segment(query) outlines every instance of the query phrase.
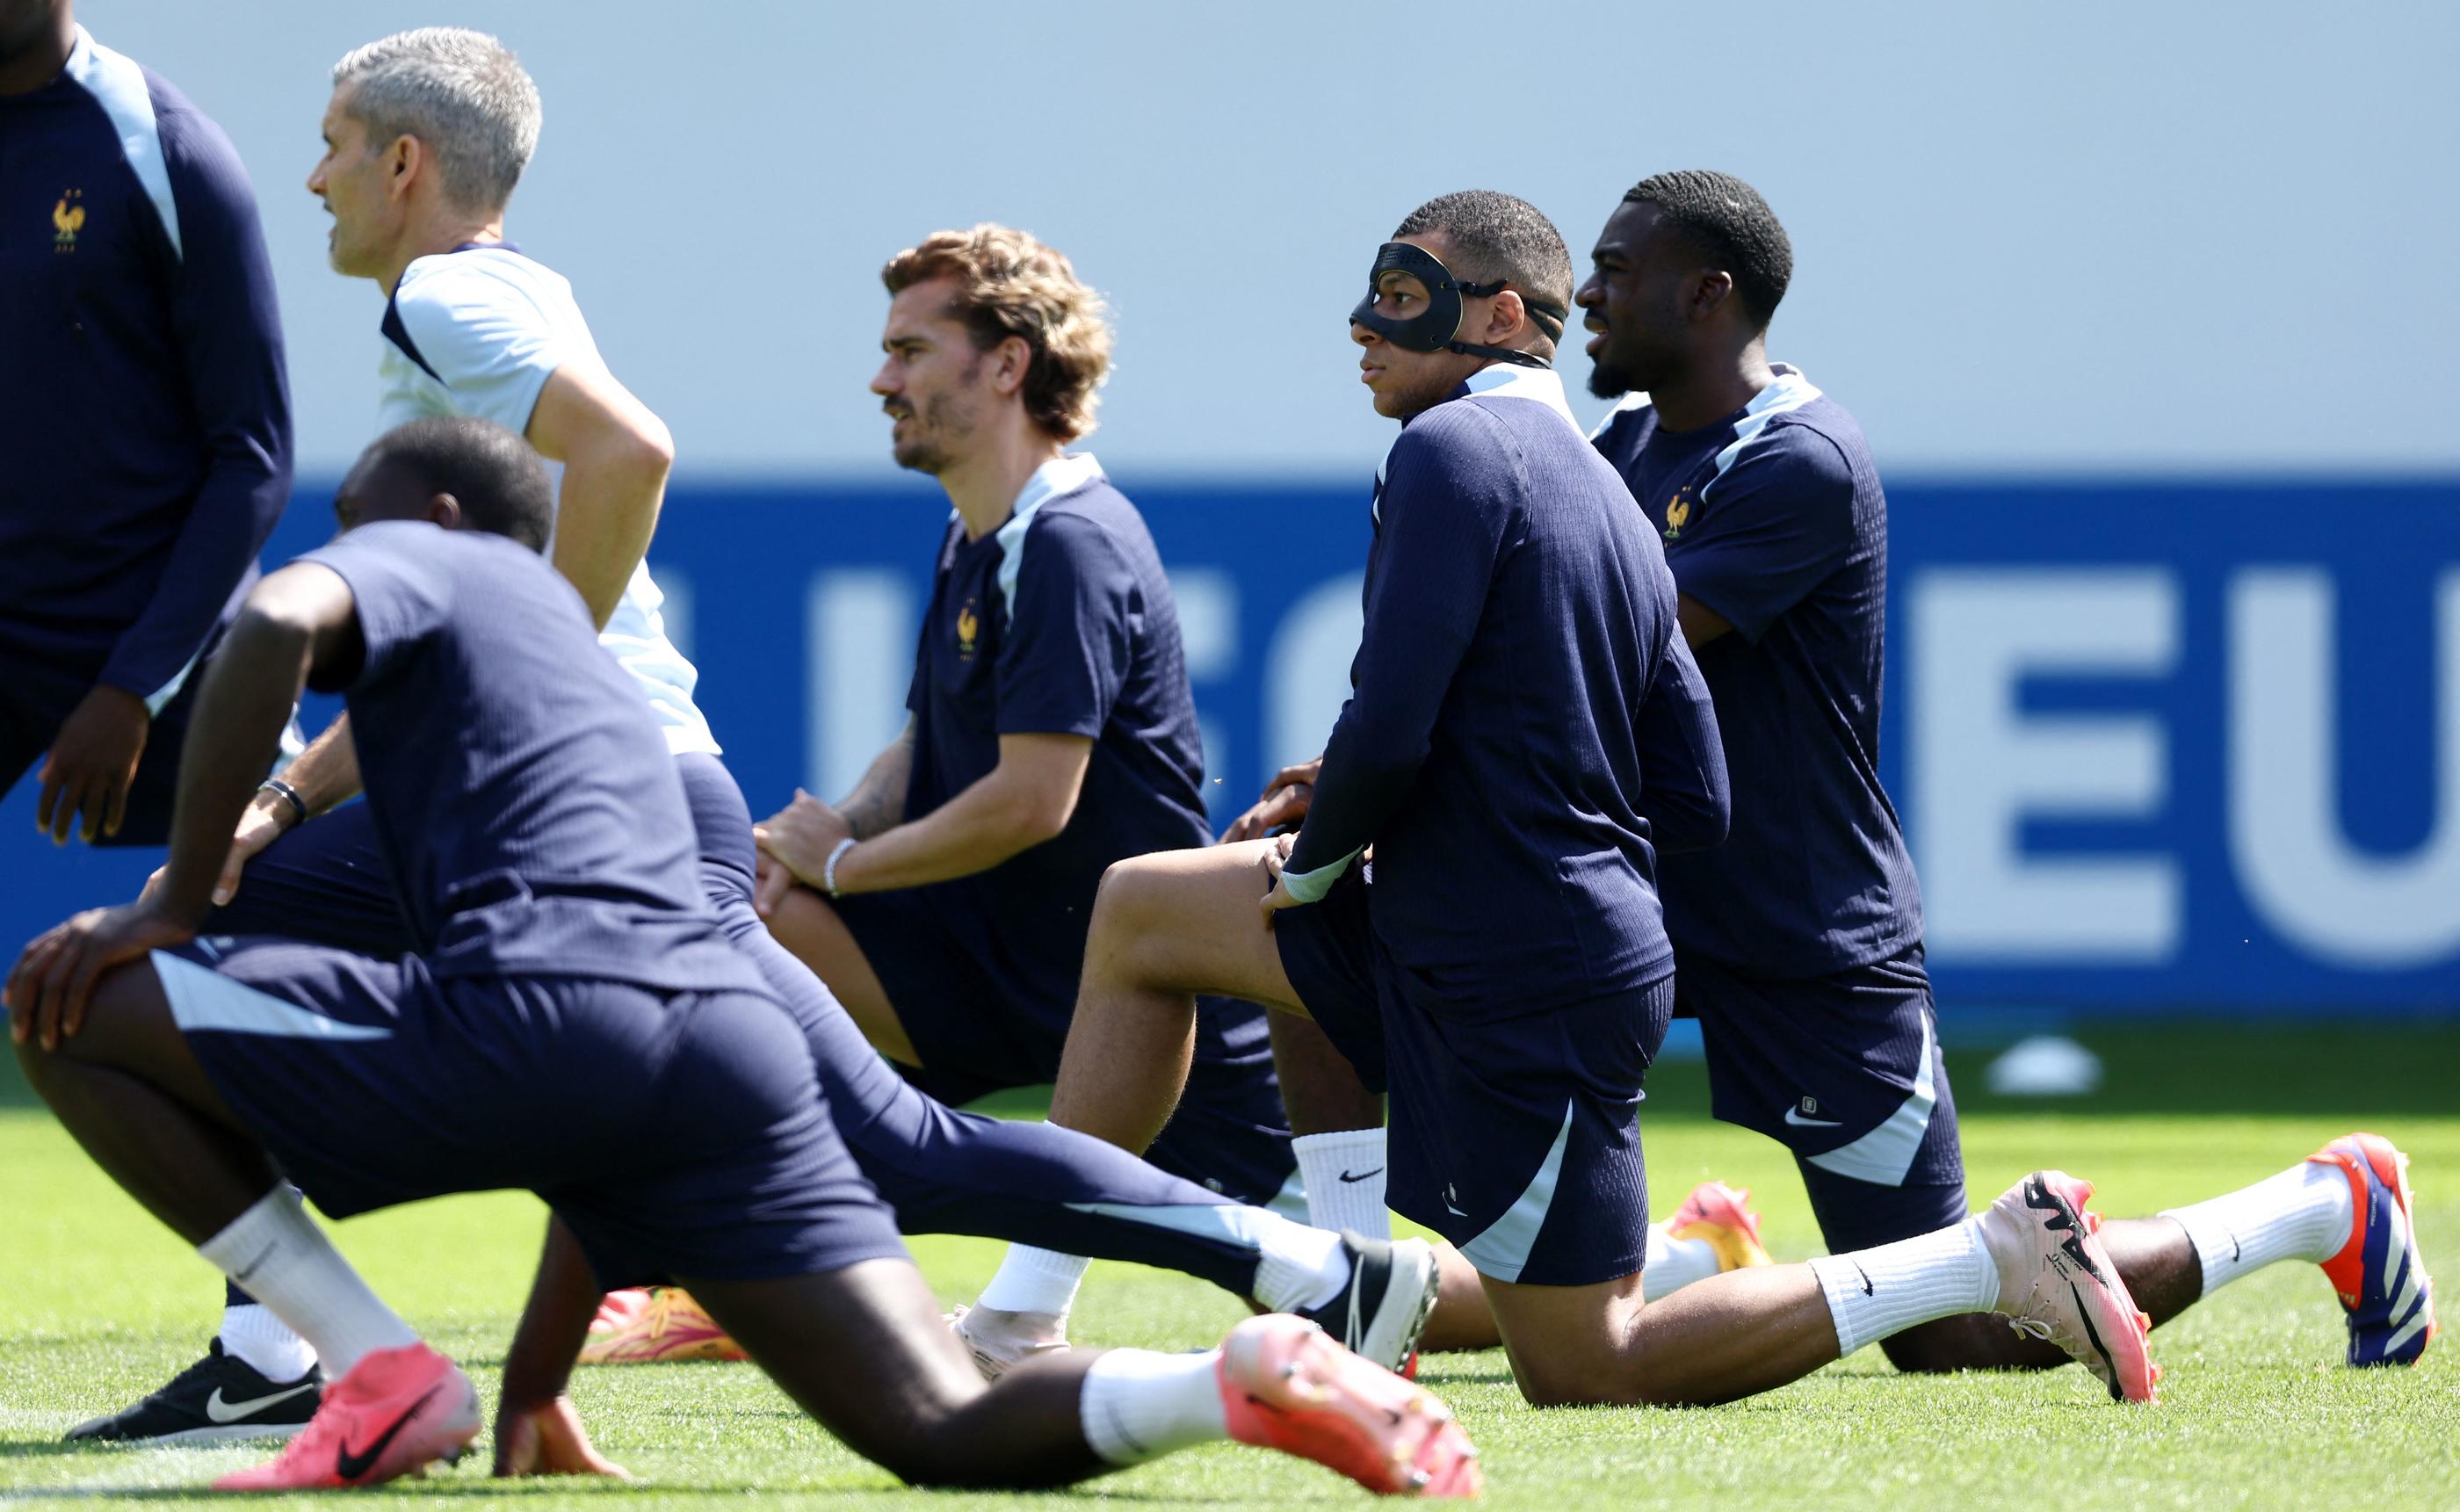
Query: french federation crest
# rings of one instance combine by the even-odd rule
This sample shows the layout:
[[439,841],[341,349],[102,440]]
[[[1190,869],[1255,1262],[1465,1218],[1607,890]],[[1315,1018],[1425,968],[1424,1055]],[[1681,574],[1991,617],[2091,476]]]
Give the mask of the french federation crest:
[[78,233],[87,221],[87,210],[81,202],[82,191],[74,188],[65,191],[51,215],[54,230],[54,250],[61,252],[74,251]]
[[1671,543],[1679,539],[1692,513],[1691,487],[1686,484],[1670,499],[1665,508],[1664,540]]
[[974,600],[970,599],[961,608],[956,620],[958,650],[961,660],[971,661],[976,651],[980,625]]

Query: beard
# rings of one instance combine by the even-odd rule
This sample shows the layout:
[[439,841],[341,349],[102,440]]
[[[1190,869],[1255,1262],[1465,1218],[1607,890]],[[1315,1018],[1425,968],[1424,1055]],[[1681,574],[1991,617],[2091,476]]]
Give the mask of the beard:
[[953,463],[958,446],[972,435],[975,428],[975,413],[953,393],[944,393],[928,399],[919,411],[909,411],[904,417],[913,421],[910,435],[904,440],[892,442],[892,458],[901,468],[936,476]]
[[1629,369],[1618,362],[1610,342],[1593,360],[1592,370],[1587,379],[1587,389],[1592,396],[1603,399],[1619,398],[1638,387]]

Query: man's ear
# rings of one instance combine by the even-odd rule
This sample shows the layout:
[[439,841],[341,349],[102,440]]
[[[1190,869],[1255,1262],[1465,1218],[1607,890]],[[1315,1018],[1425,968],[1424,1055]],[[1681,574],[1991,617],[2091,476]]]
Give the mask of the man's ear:
[[459,530],[465,527],[464,511],[456,497],[450,493],[439,492],[430,497],[427,508],[427,520],[446,530]]
[[1004,396],[1020,392],[1029,373],[1032,354],[1030,346],[1020,336],[1011,335],[1002,339],[991,351],[992,366],[990,376],[994,392]]
[[1697,275],[1686,312],[1687,318],[1696,321],[1708,319],[1733,296],[1733,281],[1731,275],[1720,269],[1706,269]]
[[414,136],[403,134],[396,137],[386,150],[386,187],[388,195],[397,199],[405,196],[421,173],[433,169],[423,142]]
[[1532,326],[1525,303],[1517,290],[1507,287],[1497,292],[1491,303],[1486,330],[1481,345],[1507,346],[1527,333]]

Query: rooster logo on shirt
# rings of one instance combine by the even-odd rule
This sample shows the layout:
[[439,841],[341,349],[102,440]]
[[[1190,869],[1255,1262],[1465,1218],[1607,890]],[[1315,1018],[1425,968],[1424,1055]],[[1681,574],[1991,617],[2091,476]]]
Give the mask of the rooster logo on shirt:
[[52,217],[55,231],[54,245],[57,251],[74,250],[78,233],[86,223],[87,212],[83,204],[71,202],[81,200],[81,190],[72,189],[66,191],[54,206]]
[[970,660],[975,654],[979,630],[979,620],[974,608],[974,601],[969,599],[960,611],[956,621],[959,656],[964,660]]
[[1665,510],[1665,525],[1663,538],[1669,543],[1677,541],[1692,514],[1692,505],[1688,496],[1689,488],[1687,484],[1670,499]]

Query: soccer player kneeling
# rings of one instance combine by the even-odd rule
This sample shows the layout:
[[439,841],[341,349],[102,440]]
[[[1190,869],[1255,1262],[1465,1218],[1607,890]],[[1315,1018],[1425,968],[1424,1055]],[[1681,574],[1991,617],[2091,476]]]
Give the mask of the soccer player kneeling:
[[1194,993],[1222,992],[1309,1015],[1374,1090],[1389,1090],[1390,1205],[1449,1238],[1478,1271],[1523,1393],[1534,1402],[1712,1402],[1774,1388],[1866,1344],[1932,1319],[1993,1310],[2088,1363],[2117,1398],[2151,1399],[2154,1381],[2143,1320],[2080,1206],[2088,1187],[2059,1172],[2036,1172],[1983,1213],[1933,1233],[1800,1265],[1730,1269],[1642,1307],[1646,1193],[1638,1126],[1642,1082],[1673,1008],[1673,960],[1656,887],[1658,853],[1713,845],[1728,828],[1727,769],[1707,694],[1678,624],[1678,594],[1656,533],[1571,417],[1550,362],[1573,296],[1571,260],[1555,226],[1523,201],[1480,191],[1436,199],[1411,215],[1376,255],[1350,330],[1377,411],[1405,424],[1379,475],[1352,697],[1331,734],[1299,835],[1140,858],[1111,868],[1098,902],[1052,1119],[1139,1148],[1169,1118]]
[[[986,1388],[833,1125],[801,1029],[721,927],[700,886],[684,789],[656,724],[617,662],[598,652],[583,599],[541,558],[554,506],[543,467],[520,437],[487,421],[420,420],[379,440],[336,495],[341,538],[264,580],[202,685],[163,874],[135,904],[79,914],[29,946],[5,989],[27,1079],[115,1181],[311,1343],[333,1379],[312,1421],[275,1460],[220,1481],[228,1490],[373,1484],[460,1455],[482,1426],[473,1383],[371,1292],[303,1210],[302,1192],[337,1217],[451,1192],[516,1187],[540,1194],[602,1283],[686,1283],[791,1396],[858,1451],[915,1482],[992,1486],[1062,1484],[1196,1442],[1230,1437],[1314,1458],[1380,1491],[1470,1494],[1479,1480],[1465,1436],[1434,1398],[1287,1314],[1250,1319],[1206,1355],[1085,1352],[1034,1360]],[[240,813],[266,768],[302,684],[343,692],[360,739],[362,779],[416,948],[388,961],[273,936],[197,936]],[[604,1472],[561,1390],[598,1288],[539,1287],[509,1356],[496,1444],[498,1472]]]

